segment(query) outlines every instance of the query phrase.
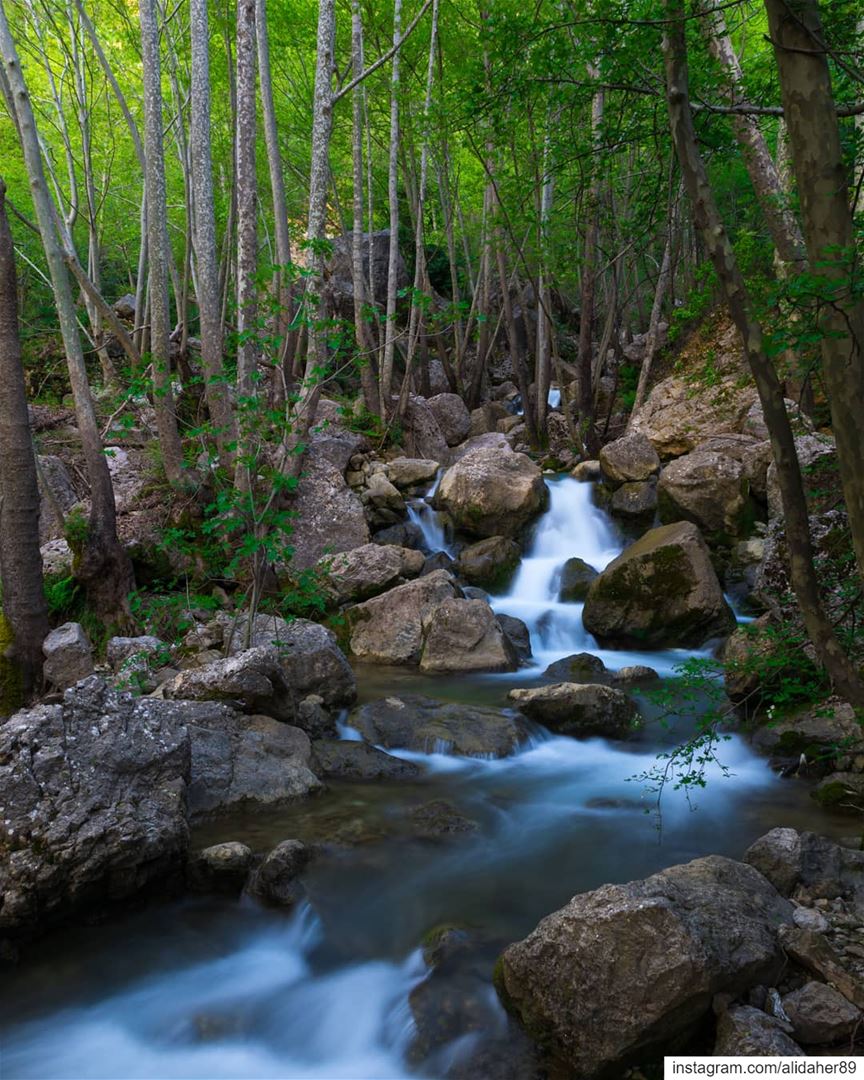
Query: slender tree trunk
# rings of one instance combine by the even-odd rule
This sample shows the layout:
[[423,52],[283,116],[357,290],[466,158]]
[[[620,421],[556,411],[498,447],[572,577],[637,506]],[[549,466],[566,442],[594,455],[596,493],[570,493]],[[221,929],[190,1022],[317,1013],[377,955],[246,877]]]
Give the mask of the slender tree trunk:
[[756,385],[770,437],[782,499],[792,583],[809,637],[819,658],[839,694],[857,706],[864,706],[864,683],[842,649],[823,607],[813,557],[805,495],[791,427],[779,378],[764,349],[761,325],[752,313],[750,299],[731,244],[720,217],[696,139],[690,105],[683,0],[666,0],[667,26],[663,44],[670,125],[684,183],[692,206],[694,219],[718,276],[732,317],[737,327]]
[[545,440],[547,432],[548,399],[551,381],[551,294],[548,271],[549,255],[549,230],[554,190],[554,174],[551,161],[551,118],[550,116],[544,141],[543,172],[540,205],[540,268],[537,291],[537,332],[535,357],[536,409],[535,428],[539,439]]
[[183,453],[174,405],[170,359],[170,339],[171,329],[168,281],[169,243],[168,237],[161,80],[160,37],[154,0],[138,0],[141,37],[144,111],[145,181],[147,209],[150,309],[150,353],[153,373],[154,407],[164,470],[169,483],[173,486],[181,485],[183,469]]
[[114,494],[94,409],[76,318],[75,303],[56,228],[56,210],[52,203],[43,168],[37,128],[16,48],[9,29],[4,7],[0,3],[0,45],[7,81],[15,107],[17,125],[41,237],[47,260],[70,377],[78,428],[90,483],[91,509],[86,537],[76,554],[75,573],[84,586],[93,608],[107,620],[121,624],[129,620],[128,595],[134,585],[130,561],[117,538]]
[[40,504],[35,460],[25,391],[24,374],[17,314],[18,294],[13,241],[5,210],[5,184],[0,178],[0,386],[4,387],[0,399],[0,578],[3,612],[11,630],[12,641],[0,656],[0,713],[21,704],[41,688],[42,644],[49,627],[47,607],[44,594],[42,561],[39,546],[39,522]]
[[[594,452],[596,440],[593,432],[594,422],[594,398],[592,382],[592,355],[597,259],[600,223],[600,172],[597,161],[592,161],[592,177],[588,194],[587,223],[583,250],[580,307],[580,329],[578,347],[578,407],[586,445],[590,453]],[[591,125],[592,137],[595,147],[599,140],[605,105],[604,91],[598,89],[592,97]],[[594,79],[598,75],[592,64],[589,68],[589,75]]]
[[381,366],[380,397],[382,418],[390,415],[395,353],[399,242],[398,172],[400,129],[399,105],[401,22],[402,0],[395,0],[393,40],[395,51],[392,58],[390,136],[388,179],[389,224],[390,228],[387,291],[383,357]]
[[238,0],[236,32],[236,98],[237,104],[235,178],[237,205],[237,368],[238,393],[242,401],[254,396],[257,365],[256,325],[257,321],[257,185],[255,155],[256,137],[256,49],[255,0]]
[[202,365],[205,381],[205,392],[211,420],[215,428],[215,440],[223,465],[230,467],[234,455],[229,448],[236,439],[236,427],[225,378],[223,359],[223,333],[212,172],[213,168],[211,142],[211,95],[209,65],[209,31],[208,0],[190,0],[191,86],[190,149],[194,207],[194,246],[197,268],[196,287],[199,315]]
[[861,434],[864,411],[864,300],[852,290],[853,275],[858,275],[855,226],[850,207],[849,191],[818,6],[814,0],[765,0],[770,32],[774,45],[811,272],[824,282],[822,290],[829,298],[820,305],[821,350],[842,485],[860,575],[864,578],[864,441]]

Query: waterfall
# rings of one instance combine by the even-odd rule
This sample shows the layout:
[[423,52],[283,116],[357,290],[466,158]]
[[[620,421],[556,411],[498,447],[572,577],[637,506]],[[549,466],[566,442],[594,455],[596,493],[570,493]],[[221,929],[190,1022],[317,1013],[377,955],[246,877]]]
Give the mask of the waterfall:
[[412,500],[408,503],[408,520],[417,525],[422,534],[423,550],[430,555],[440,552],[444,552],[449,555],[453,554],[452,544],[448,543],[443,523],[440,515],[431,504],[435,496],[444,470],[440,470],[432,485],[423,497]]

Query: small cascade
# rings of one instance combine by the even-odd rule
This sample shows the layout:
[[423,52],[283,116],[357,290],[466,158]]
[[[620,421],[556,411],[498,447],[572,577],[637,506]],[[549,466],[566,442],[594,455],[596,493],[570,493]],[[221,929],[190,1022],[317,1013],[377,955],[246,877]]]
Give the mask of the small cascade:
[[449,555],[453,554],[452,544],[448,542],[440,513],[434,509],[432,502],[438,489],[443,471],[441,470],[430,488],[424,496],[408,503],[408,519],[421,530],[423,541],[423,549],[426,554],[433,555],[439,552],[443,552]]
[[553,409],[556,409],[560,407],[562,398],[561,389],[552,386],[549,390],[547,400],[548,406]]

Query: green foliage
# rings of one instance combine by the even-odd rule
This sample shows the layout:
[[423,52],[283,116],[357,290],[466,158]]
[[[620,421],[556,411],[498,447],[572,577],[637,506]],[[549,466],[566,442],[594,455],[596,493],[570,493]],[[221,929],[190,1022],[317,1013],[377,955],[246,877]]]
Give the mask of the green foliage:
[[64,536],[72,552],[77,555],[83,550],[89,536],[89,523],[86,512],[80,507],[74,506],[65,517]]
[[672,344],[678,340],[685,329],[703,318],[714,305],[718,287],[717,276],[712,264],[706,261],[699,265],[694,272],[695,283],[682,304],[674,308],[669,321],[668,343]]

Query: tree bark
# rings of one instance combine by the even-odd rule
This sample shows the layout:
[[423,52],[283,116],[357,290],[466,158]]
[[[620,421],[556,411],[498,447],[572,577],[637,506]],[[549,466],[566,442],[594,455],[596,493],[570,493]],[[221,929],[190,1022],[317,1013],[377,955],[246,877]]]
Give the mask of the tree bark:
[[731,314],[736,325],[756,385],[770,437],[782,500],[792,583],[807,631],[818,657],[839,694],[857,706],[864,705],[864,682],[841,648],[822,604],[818,579],[815,571],[806,500],[792,431],[779,378],[764,349],[761,325],[752,313],[750,299],[731,244],[719,214],[696,139],[690,105],[683,1],[666,0],[667,26],[663,45],[670,126],[685,186],[692,206],[694,220],[716,271]]
[[256,138],[256,47],[255,0],[238,0],[236,31],[236,99],[237,105],[235,175],[237,211],[237,383],[240,400],[247,400],[254,396],[257,367],[256,325],[258,312],[256,276],[257,266],[257,184],[255,154]]
[[398,165],[399,161],[400,120],[399,113],[401,22],[402,0],[394,0],[393,54],[391,76],[390,144],[389,148],[388,181],[389,224],[390,228],[387,291],[383,357],[381,365],[380,391],[381,413],[382,417],[390,416],[395,352],[399,241]]
[[171,486],[181,485],[183,469],[183,453],[174,405],[170,359],[170,337],[171,331],[168,280],[169,241],[168,237],[161,79],[160,36],[154,0],[139,0],[139,15],[141,38],[144,117],[145,185],[147,204],[147,242],[149,267],[150,319],[150,354],[152,363],[154,407],[164,470]]
[[122,625],[129,619],[128,596],[134,585],[131,564],[117,537],[114,494],[94,409],[76,318],[75,303],[57,231],[56,213],[46,181],[34,115],[19,59],[6,17],[4,6],[0,3],[0,45],[7,81],[15,108],[17,125],[41,237],[48,265],[68,367],[78,429],[90,484],[91,508],[86,536],[75,554],[75,576],[84,586],[92,608],[107,621]]
[[[580,329],[578,347],[578,406],[584,441],[589,452],[594,452],[596,441],[594,434],[594,397],[592,381],[592,352],[598,244],[600,223],[600,173],[596,162],[592,162],[592,177],[589,190],[587,214],[588,218],[583,249],[580,301]],[[596,147],[603,121],[605,102],[604,90],[598,88],[592,98],[591,121],[592,140]],[[590,64],[588,74],[593,78],[597,77],[596,68]]]
[[864,440],[860,434],[864,409],[864,300],[852,292],[852,276],[857,274],[855,228],[850,205],[848,183],[818,7],[816,0],[766,0],[769,29],[775,50],[791,152],[811,273],[821,280],[823,297],[819,309],[823,371],[829,398],[841,480],[859,573],[864,579]]
[[[0,399],[0,577],[3,611],[12,633],[12,641],[0,656],[0,712],[27,700],[41,688],[42,643],[49,629],[48,612],[44,594],[42,561],[39,546],[39,524],[40,504],[35,459],[27,405],[17,311],[18,295],[13,242],[5,210],[5,184],[0,178],[0,386],[4,387]],[[15,687],[9,684],[14,680],[20,684],[20,701],[13,701]]]

